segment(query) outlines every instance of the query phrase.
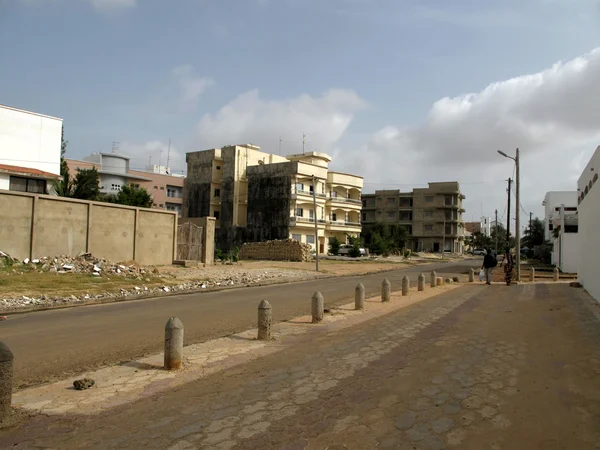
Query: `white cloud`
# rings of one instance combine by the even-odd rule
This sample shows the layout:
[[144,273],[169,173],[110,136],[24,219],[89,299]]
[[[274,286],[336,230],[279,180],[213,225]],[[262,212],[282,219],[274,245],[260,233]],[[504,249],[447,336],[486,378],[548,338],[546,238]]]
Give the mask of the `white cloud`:
[[[420,126],[405,128],[388,126],[373,135],[369,143],[358,149],[338,152],[345,157],[341,159],[347,170],[363,169],[367,181],[384,183],[391,187],[397,184],[422,184],[429,181],[444,180],[456,180],[465,182],[463,187],[469,199],[467,217],[480,215],[482,201],[484,213],[491,214],[495,208],[502,209],[505,203],[502,181],[513,174],[512,162],[497,155],[498,148],[512,155],[518,146],[522,153],[522,204],[527,211],[539,212],[544,193],[549,190],[576,189],[575,181],[579,175],[579,159],[586,159],[600,142],[600,82],[600,47],[587,54],[567,62],[561,62],[542,72],[491,84],[481,92],[441,99],[433,105],[426,120]],[[487,180],[490,184],[468,184]],[[382,186],[371,185],[371,191]]]
[[185,109],[192,109],[196,107],[203,93],[210,87],[214,85],[214,81],[210,78],[196,75],[194,69],[191,65],[183,65],[173,69],[172,74],[178,84],[180,92],[179,101],[180,108]]
[[354,91],[337,89],[332,89],[316,97],[305,95],[278,101],[266,100],[261,98],[257,90],[250,91],[239,96],[224,106],[215,114],[207,114],[201,118],[197,128],[200,143],[202,148],[219,147],[230,144],[253,143],[261,146],[265,151],[278,152],[279,136],[282,138],[282,153],[294,153],[302,149],[302,134],[306,133],[307,149],[318,151],[327,151],[337,142],[347,129],[356,112],[366,107],[365,103]]

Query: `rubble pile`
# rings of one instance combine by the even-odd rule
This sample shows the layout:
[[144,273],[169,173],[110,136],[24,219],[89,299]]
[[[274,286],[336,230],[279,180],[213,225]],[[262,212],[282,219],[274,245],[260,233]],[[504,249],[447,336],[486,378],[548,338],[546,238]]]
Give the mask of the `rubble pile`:
[[311,261],[311,246],[292,239],[276,240],[254,243],[244,243],[241,249],[240,259],[252,260],[293,261],[304,262]]
[[52,257],[44,257],[33,259],[25,258],[22,262],[0,251],[0,261],[5,261],[1,264],[15,268],[25,266],[32,270],[36,270],[40,272],[55,272],[61,274],[67,273],[90,274],[95,276],[108,275],[116,275],[133,278],[141,279],[146,275],[151,273],[150,269],[135,264],[121,263],[115,263],[103,258],[98,258],[89,253],[83,253],[75,257],[63,255]]

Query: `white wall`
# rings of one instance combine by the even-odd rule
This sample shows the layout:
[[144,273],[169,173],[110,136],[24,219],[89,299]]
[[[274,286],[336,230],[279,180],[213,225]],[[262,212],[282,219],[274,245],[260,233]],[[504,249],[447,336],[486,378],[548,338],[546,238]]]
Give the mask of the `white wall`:
[[[578,182],[578,186],[580,192],[584,192],[585,187],[588,187],[588,193],[579,204],[579,227],[580,249],[579,280],[584,287],[596,300],[600,301],[600,267],[598,261],[598,255],[600,255],[600,214],[600,183],[593,181],[594,177],[600,170],[600,148],[599,146],[592,158],[584,170]],[[592,181],[593,185],[589,190],[589,182]]]
[[10,175],[0,173],[0,190],[9,190],[10,184]]
[[567,207],[577,207],[577,191],[551,191],[546,193],[546,196],[544,201],[545,207],[545,240],[552,241],[552,231],[549,230],[549,224],[551,224],[554,217],[558,218],[560,213],[555,210],[563,204]]
[[60,174],[60,159],[62,120],[0,105],[0,164],[18,166],[38,169],[49,173]]
[[580,250],[579,233],[562,233],[560,241],[561,243],[561,255],[560,270],[564,273],[578,273],[580,254]]

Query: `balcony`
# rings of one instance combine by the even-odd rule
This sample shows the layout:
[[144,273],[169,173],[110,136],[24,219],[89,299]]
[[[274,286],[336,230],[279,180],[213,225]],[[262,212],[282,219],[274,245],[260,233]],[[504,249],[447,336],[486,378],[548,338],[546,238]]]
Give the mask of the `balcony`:
[[[295,194],[310,196],[311,198],[313,197],[313,193],[310,191],[297,189],[292,193]],[[326,194],[320,193],[316,193],[316,195],[315,196],[319,198],[325,198],[327,197]]]
[[[327,197],[328,201],[335,202],[348,203],[362,206],[362,200],[360,199],[354,199],[342,197]],[[374,210],[374,206],[370,208]]]
[[[320,219],[316,222],[320,225],[324,225],[336,227],[349,227],[360,228],[362,223],[358,222],[340,220],[328,220]],[[300,224],[313,225],[316,219],[312,218],[300,217],[292,216],[290,219],[290,225],[293,226]]]

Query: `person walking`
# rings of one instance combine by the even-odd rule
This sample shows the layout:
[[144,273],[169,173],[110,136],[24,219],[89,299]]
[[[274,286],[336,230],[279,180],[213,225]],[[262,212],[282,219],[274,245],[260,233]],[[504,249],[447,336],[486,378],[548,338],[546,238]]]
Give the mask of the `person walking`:
[[512,277],[514,268],[514,259],[510,250],[511,249],[506,248],[506,254],[504,264],[505,281],[507,286],[510,286],[512,281]]
[[493,268],[497,266],[497,261],[495,257],[491,253],[491,251],[484,250],[484,258],[482,268],[485,272],[485,279],[487,285],[491,285],[492,278],[493,274]]

